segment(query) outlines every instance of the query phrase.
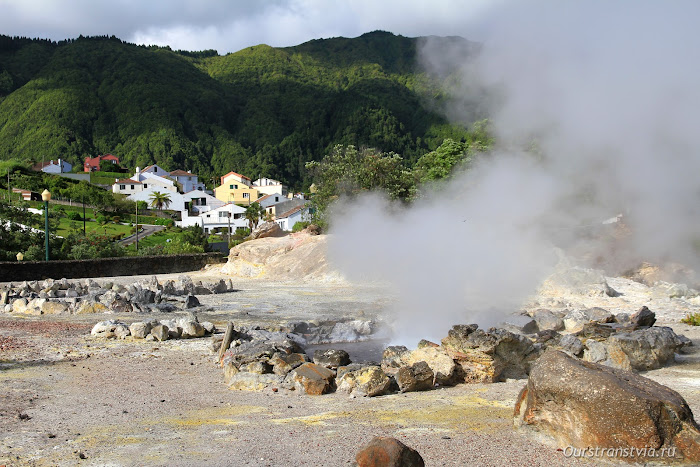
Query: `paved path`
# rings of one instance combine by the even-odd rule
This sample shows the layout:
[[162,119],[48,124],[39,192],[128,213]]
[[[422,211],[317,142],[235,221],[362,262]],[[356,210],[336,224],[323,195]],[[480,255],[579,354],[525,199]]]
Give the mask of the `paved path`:
[[[138,235],[139,240],[165,229],[165,226],[157,225],[150,225],[140,224],[142,227],[142,231]],[[128,246],[136,242],[136,234],[128,236],[118,242],[124,246]]]

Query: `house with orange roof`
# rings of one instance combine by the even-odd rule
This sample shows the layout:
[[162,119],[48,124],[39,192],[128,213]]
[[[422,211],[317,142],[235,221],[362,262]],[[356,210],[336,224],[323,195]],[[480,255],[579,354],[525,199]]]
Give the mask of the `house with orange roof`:
[[257,188],[252,187],[251,179],[245,176],[232,171],[221,177],[221,186],[214,188],[215,197],[220,200],[226,203],[232,203],[245,206],[249,205],[258,200],[260,194]]

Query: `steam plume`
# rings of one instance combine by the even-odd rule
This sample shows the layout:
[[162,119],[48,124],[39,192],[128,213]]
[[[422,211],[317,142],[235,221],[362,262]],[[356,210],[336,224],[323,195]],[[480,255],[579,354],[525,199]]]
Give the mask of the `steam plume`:
[[[697,128],[700,103],[700,38],[693,23],[700,10],[697,2],[503,2],[478,20],[470,18],[469,26],[484,33],[483,45],[477,56],[472,45],[425,42],[421,56],[428,73],[458,73],[445,113],[456,121],[468,121],[485,106],[492,117],[499,145],[495,153],[481,159],[473,170],[454,179],[447,190],[427,195],[408,210],[396,212],[375,196],[348,205],[336,219],[331,254],[351,278],[371,274],[398,287],[401,336],[440,338],[452,324],[476,321],[486,327],[516,309],[521,300],[532,291],[555,264],[551,245],[576,246],[590,258],[618,255],[616,259],[629,266],[640,260],[679,260],[697,267],[698,257],[692,245],[700,230],[700,132]],[[611,252],[608,246],[590,240],[582,246],[581,226],[595,226],[622,212],[630,233],[624,241],[624,251]],[[526,153],[520,149],[534,145],[539,149]]]

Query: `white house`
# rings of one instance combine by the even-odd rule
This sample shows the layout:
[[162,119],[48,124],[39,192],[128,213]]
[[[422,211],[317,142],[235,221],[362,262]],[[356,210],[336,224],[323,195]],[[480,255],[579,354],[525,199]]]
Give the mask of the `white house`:
[[129,195],[140,192],[144,190],[144,184],[139,181],[131,179],[125,179],[119,180],[118,178],[112,186],[113,193],[119,193]]
[[[164,170],[164,169],[156,164],[154,164],[146,167],[142,170],[139,172],[143,173],[148,173],[160,176],[167,176],[169,175],[169,171]],[[136,171],[138,174],[139,170],[137,166]]]
[[181,170],[175,170],[168,175],[173,179],[182,186],[182,193],[187,193],[194,190],[203,191],[206,189],[204,183],[198,181],[198,176],[188,172]]
[[56,161],[52,160],[41,168],[42,172],[56,174],[70,172],[73,166],[69,163],[60,159]]
[[225,203],[205,192],[197,190],[193,190],[183,195],[185,203],[185,210],[201,213],[216,209],[225,205]]
[[287,197],[287,188],[279,181],[267,178],[260,178],[252,183],[252,186],[257,189],[260,193],[265,194],[278,194]]
[[238,228],[248,228],[248,222],[244,216],[246,209],[233,203],[229,203],[220,207],[191,216],[187,211],[182,211],[182,221],[177,222],[177,225],[184,228],[195,225],[200,225],[207,234],[217,228],[226,230],[230,227],[233,232]]
[[151,205],[152,195],[156,191],[169,194],[170,202],[166,208],[164,205],[164,209],[178,211],[185,211],[185,199],[183,195],[177,192],[159,190],[156,188],[152,188],[149,184],[149,188],[139,192],[129,195],[127,199],[135,202],[140,201],[144,201]]
[[308,221],[310,218],[308,207],[301,205],[293,208],[275,217],[275,221],[280,227],[283,231],[292,231],[294,224],[298,222]]

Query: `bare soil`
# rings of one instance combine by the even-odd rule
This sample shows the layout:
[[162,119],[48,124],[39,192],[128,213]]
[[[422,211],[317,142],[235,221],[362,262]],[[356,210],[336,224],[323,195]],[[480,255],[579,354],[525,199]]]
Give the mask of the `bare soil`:
[[[201,465],[312,466],[352,465],[358,449],[376,435],[393,436],[419,451],[429,466],[487,466],[518,465],[543,466],[595,464],[565,457],[563,452],[531,440],[512,430],[513,403],[525,380],[510,380],[504,383],[464,385],[425,392],[369,398],[349,398],[345,393],[313,397],[285,391],[245,392],[228,390],[207,339],[177,340],[161,342],[103,340],[89,336],[92,324],[115,315],[25,317],[0,314],[0,465],[17,466],[130,465],[195,466]],[[328,319],[334,317],[378,317],[391,298],[381,287],[356,287],[334,284],[295,284],[233,280],[239,292],[199,297],[205,309],[198,318],[223,326],[226,321],[275,323],[293,319]],[[700,353],[693,351],[675,365],[645,374],[681,393],[696,413],[700,410]],[[634,312],[640,300],[655,311],[654,304],[635,283],[618,281],[613,286],[626,294],[619,298],[590,298],[612,308]],[[679,324],[673,303],[659,302],[659,309],[669,310],[666,322],[700,346],[700,330]],[[189,274],[195,281],[221,277],[216,268]],[[144,318],[143,314],[117,317],[132,322]],[[693,311],[694,306],[684,302],[676,306]],[[114,278],[109,280],[129,282],[140,278]]]

